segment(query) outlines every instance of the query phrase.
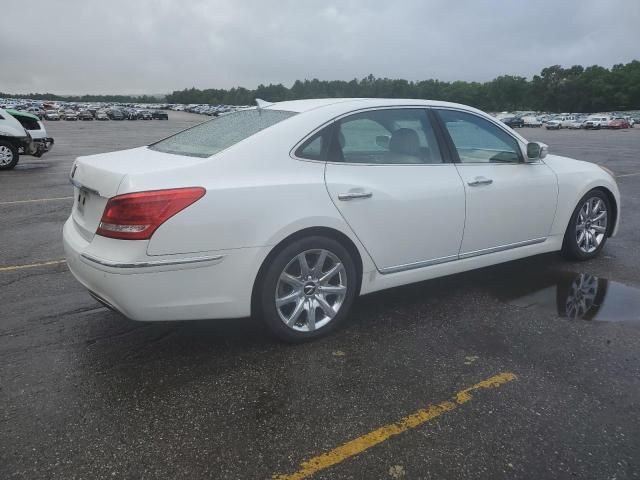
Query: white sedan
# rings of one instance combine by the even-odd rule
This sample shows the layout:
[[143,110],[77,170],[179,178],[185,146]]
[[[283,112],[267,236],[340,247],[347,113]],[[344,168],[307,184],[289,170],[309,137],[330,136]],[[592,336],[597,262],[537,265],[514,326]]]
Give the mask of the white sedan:
[[222,116],[145,147],[78,158],[71,170],[75,199],[72,213],[64,227],[64,246],[70,270],[97,300],[130,318],[143,321],[230,318],[259,314],[276,335],[291,342],[311,339],[331,331],[346,318],[355,296],[547,252],[560,251],[574,260],[594,258],[617,229],[620,216],[619,191],[611,172],[599,165],[548,154],[545,144],[530,143],[498,120],[467,106],[436,101],[384,99],[321,99],[266,104]]

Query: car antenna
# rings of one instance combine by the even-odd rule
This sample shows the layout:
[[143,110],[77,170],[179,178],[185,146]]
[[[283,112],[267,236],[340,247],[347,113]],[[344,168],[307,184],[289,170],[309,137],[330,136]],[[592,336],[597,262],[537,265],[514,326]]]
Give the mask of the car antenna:
[[273,102],[268,102],[262,99],[256,98],[255,102],[256,102],[257,109],[260,110],[263,108],[265,108],[274,104]]

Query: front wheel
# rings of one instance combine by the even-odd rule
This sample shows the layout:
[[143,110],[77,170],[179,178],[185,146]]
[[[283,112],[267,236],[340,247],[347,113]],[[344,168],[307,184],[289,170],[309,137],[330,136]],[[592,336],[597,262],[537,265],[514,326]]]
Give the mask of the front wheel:
[[17,147],[10,143],[5,141],[0,141],[0,170],[9,170],[14,168],[17,164],[19,159],[19,155]]
[[331,238],[320,236],[311,236],[294,241],[277,253],[268,265],[260,287],[259,306],[260,312],[269,329],[280,339],[290,342],[301,342],[325,335],[336,328],[346,317],[356,295],[357,281],[356,267],[348,250],[339,242]]
[[609,222],[611,218],[611,207],[608,197],[600,190],[591,190],[579,202],[572,215],[564,237],[562,252],[565,257],[575,260],[587,260],[593,258],[599,254],[606,242],[609,229]]

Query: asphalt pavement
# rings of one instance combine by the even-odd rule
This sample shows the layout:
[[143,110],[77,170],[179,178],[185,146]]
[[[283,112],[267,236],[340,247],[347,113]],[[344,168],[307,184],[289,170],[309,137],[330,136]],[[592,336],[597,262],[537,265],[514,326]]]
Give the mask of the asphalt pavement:
[[[610,239],[599,259],[576,264],[550,254],[360,297],[348,322],[333,335],[311,343],[293,346],[273,341],[259,321],[250,319],[190,322],[134,323],[98,305],[74,279],[62,260],[61,230],[72,204],[68,173],[75,156],[140,146],[207,119],[198,115],[170,112],[170,121],[46,122],[49,134],[57,140],[53,151],[42,158],[24,157],[14,171],[0,173],[0,479],[6,479],[444,479],[640,479],[640,128],[620,131],[519,130],[527,139],[547,142],[551,152],[603,164],[616,173],[622,196],[622,223],[617,237]],[[578,281],[595,288],[597,303],[574,319],[570,313],[571,289]]]

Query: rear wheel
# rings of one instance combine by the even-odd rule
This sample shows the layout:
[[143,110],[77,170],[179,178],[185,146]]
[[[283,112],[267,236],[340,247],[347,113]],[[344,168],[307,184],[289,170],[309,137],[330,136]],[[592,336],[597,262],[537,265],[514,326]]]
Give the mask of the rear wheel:
[[357,277],[355,264],[346,248],[336,240],[320,236],[311,236],[292,242],[275,255],[267,267],[262,283],[259,298],[260,313],[270,330],[280,339],[290,342],[300,342],[320,337],[335,329],[346,317],[356,295]]
[[14,168],[17,164],[19,159],[19,155],[18,150],[16,146],[8,142],[0,140],[0,170],[9,170]]
[[575,260],[588,260],[598,255],[606,242],[609,231],[609,223],[611,219],[611,206],[606,194],[600,190],[592,190],[583,197],[575,208],[566,231],[563,243],[562,253],[565,257]]

